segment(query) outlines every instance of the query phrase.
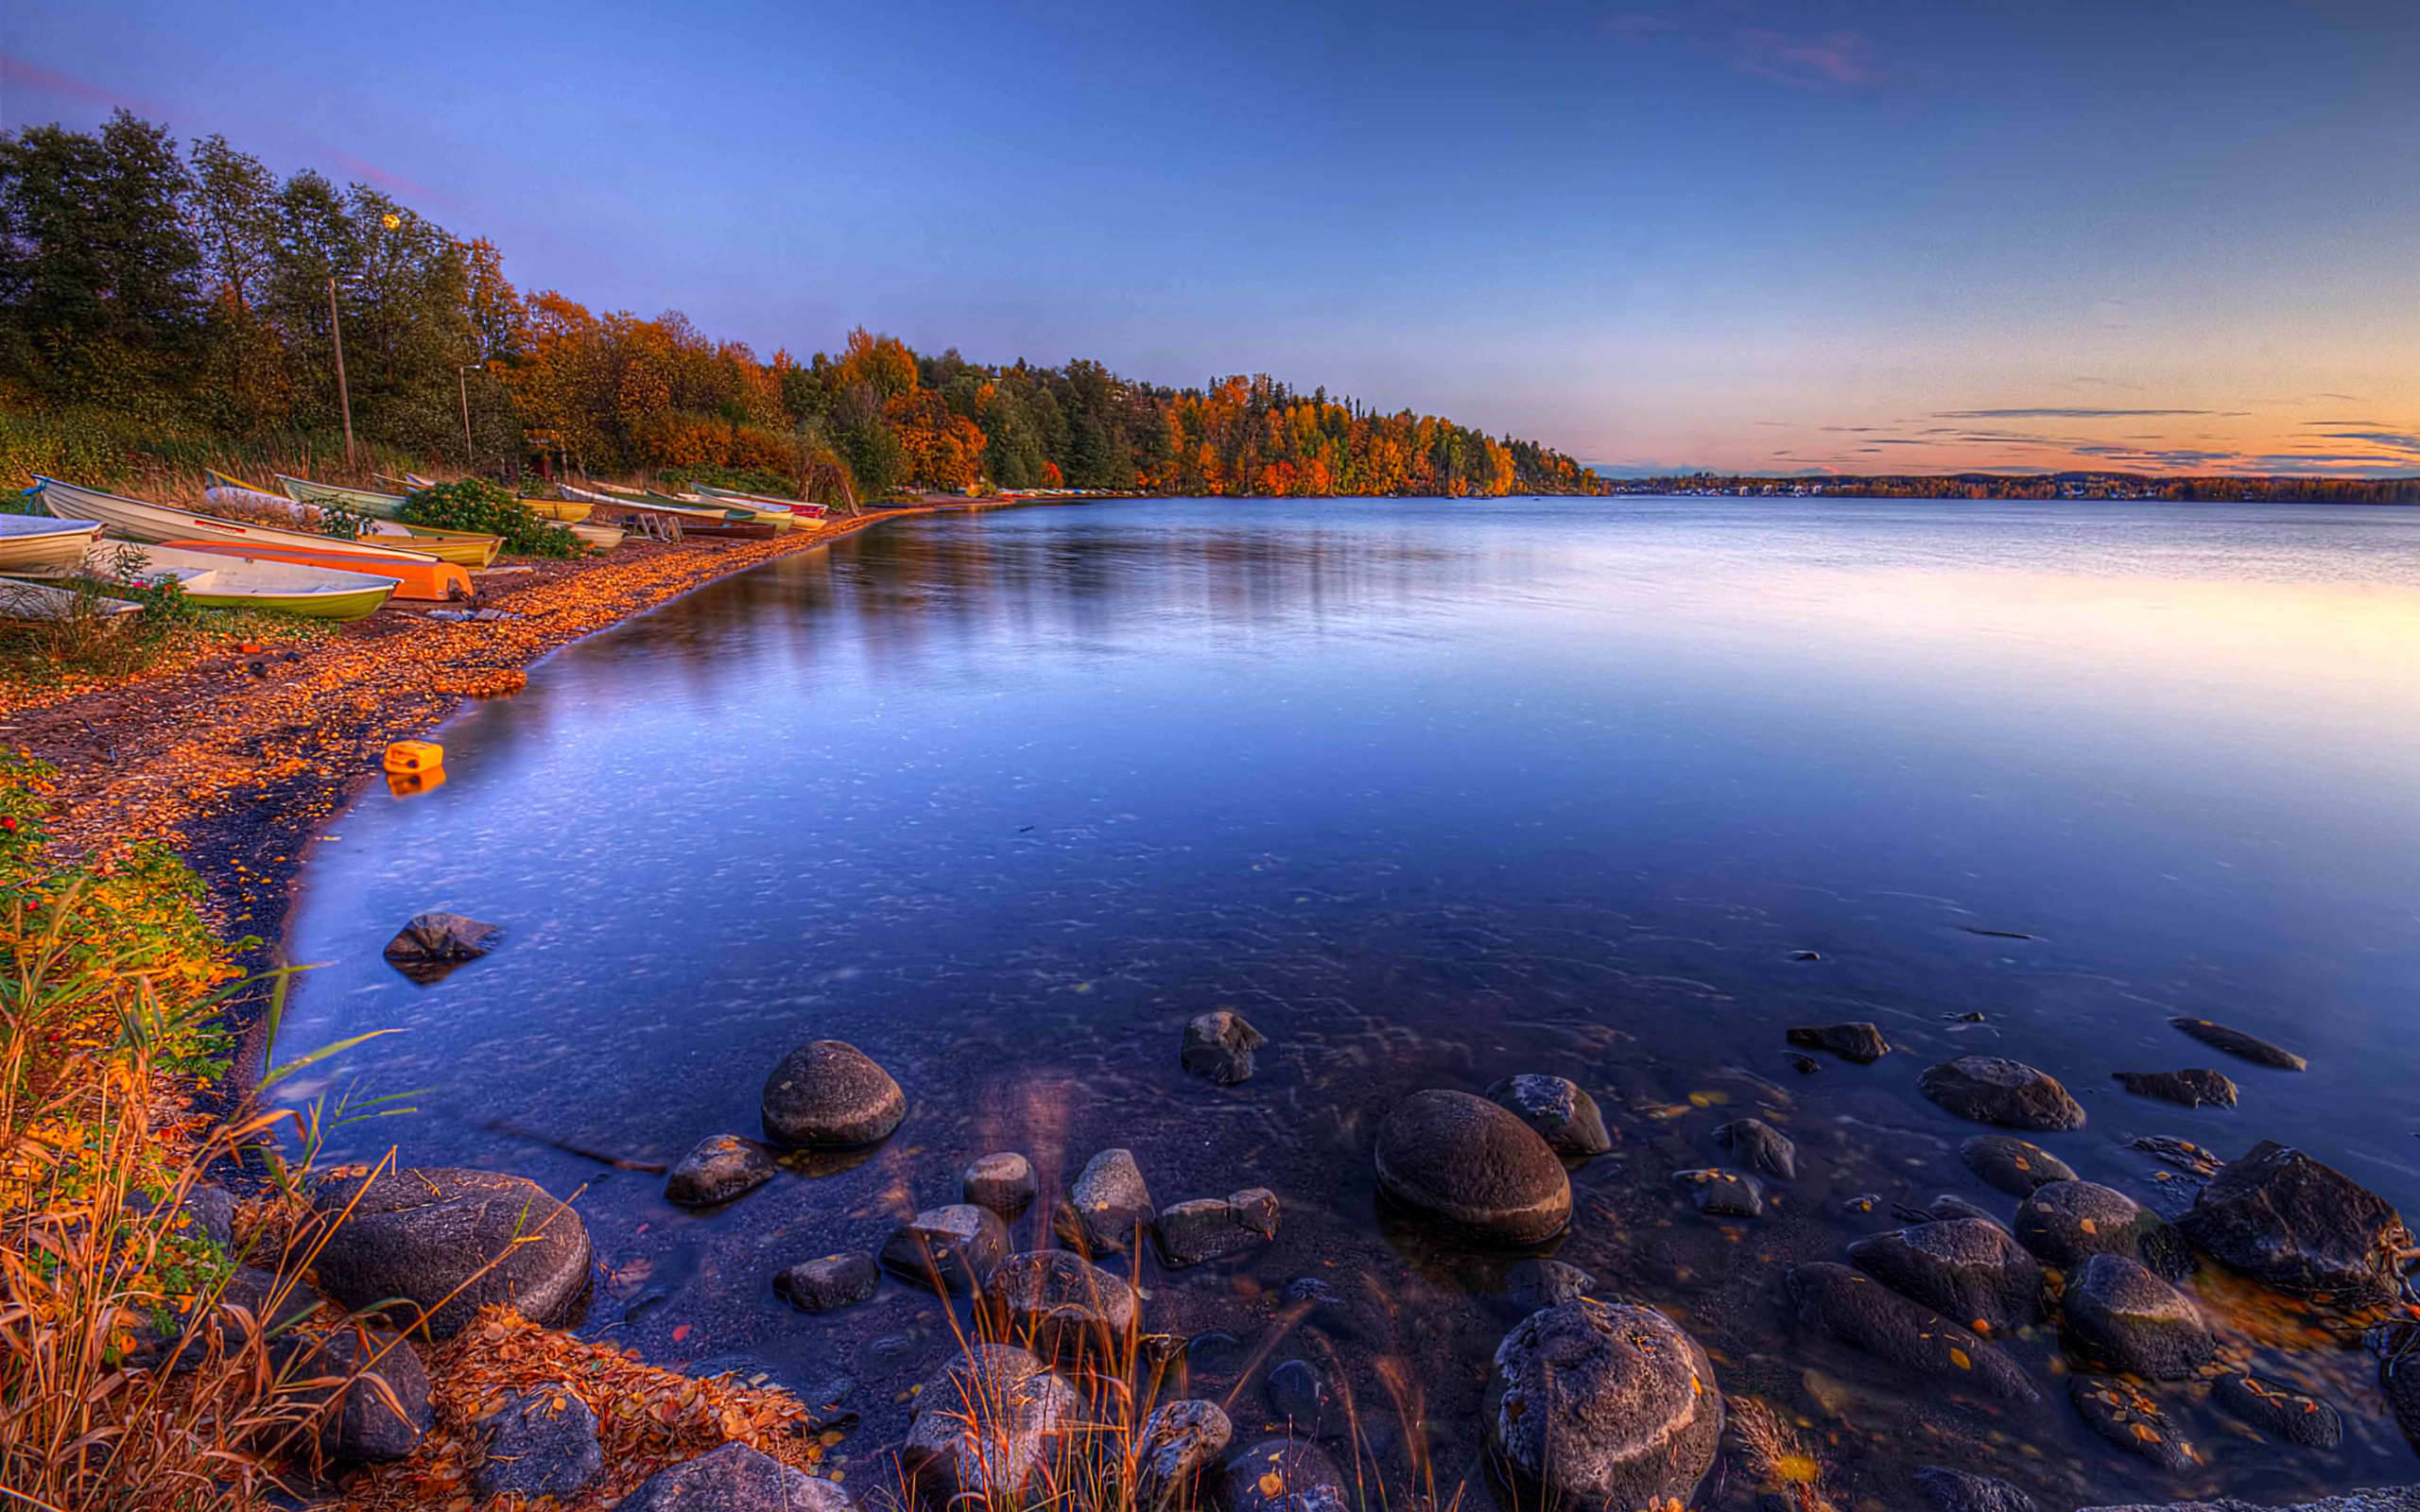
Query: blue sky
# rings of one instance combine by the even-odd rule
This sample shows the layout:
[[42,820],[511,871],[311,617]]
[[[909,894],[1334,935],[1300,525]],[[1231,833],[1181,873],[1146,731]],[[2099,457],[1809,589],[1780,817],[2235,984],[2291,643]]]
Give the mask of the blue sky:
[[188,138],[217,130],[284,171],[308,166],[381,184],[458,232],[496,239],[516,283],[643,314],[678,307],[717,335],[800,352],[831,348],[856,322],[982,359],[1096,357],[1131,375],[1176,385],[1253,370],[1545,439],[1592,463],[1774,471],[2064,467],[2420,472],[2420,5],[2161,0],[1704,0],[1602,5],[727,5],[696,14],[639,5],[16,2],[0,18],[0,124],[95,122],[120,101]]

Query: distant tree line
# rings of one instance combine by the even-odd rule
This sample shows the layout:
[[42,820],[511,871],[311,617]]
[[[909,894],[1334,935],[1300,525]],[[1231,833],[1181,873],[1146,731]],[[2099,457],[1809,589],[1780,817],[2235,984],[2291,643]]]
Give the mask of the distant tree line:
[[2281,475],[2204,475],[2167,477],[2126,472],[2092,471],[2021,474],[1969,472],[1947,474],[1830,474],[1791,476],[1699,473],[1605,480],[1599,491],[1631,494],[1711,493],[1742,496],[1782,496],[1801,493],[1893,499],[1991,499],[2300,503],[2364,505],[2420,505],[2420,477],[2354,478]]
[[0,136],[0,416],[98,418],[149,434],[244,443],[328,435],[339,425],[335,347],[340,331],[354,430],[366,442],[412,455],[463,461],[466,397],[472,461],[518,469],[532,439],[589,471],[724,470],[803,477],[835,467],[866,494],[897,488],[1067,488],[1217,494],[1439,494],[1595,491],[1596,475],[1554,450],[1407,411],[1386,414],[1255,375],[1178,389],[1124,379],[1098,364],[987,366],[857,329],[837,354],[759,359],[747,344],[713,339],[679,314],[596,313],[558,291],[520,292],[503,276],[500,251],[485,239],[462,240],[385,193],[305,170],[284,179],[216,135],[181,151],[164,129],[121,111],[95,133],[42,125]]

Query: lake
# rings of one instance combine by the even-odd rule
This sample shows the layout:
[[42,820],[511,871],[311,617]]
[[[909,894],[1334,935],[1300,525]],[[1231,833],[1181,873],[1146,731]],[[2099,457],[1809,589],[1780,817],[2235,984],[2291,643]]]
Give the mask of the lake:
[[[413,1111],[338,1123],[333,1155],[506,1169],[579,1197],[602,1267],[584,1328],[672,1365],[749,1363],[866,1418],[842,1451],[866,1471],[953,1342],[939,1303],[892,1282],[862,1308],[809,1316],[773,1297],[782,1266],[880,1240],[911,1211],[952,1201],[972,1157],[1013,1148],[1062,1182],[1101,1147],[1132,1147],[1160,1204],[1265,1185],[1284,1203],[1278,1241],[1236,1261],[1146,1277],[1150,1328],[1199,1335],[1193,1386],[1236,1400],[1240,1433],[1263,1417],[1249,1357],[1288,1283],[1313,1275],[1357,1293],[1360,1326],[1297,1331],[1265,1359],[1309,1358],[1378,1418],[1377,1353],[1416,1361],[1440,1484],[1470,1471],[1489,1357],[1508,1326],[1498,1257],[1453,1243],[1378,1205],[1370,1155],[1378,1122],[1409,1091],[1553,1072],[1591,1091],[1620,1143],[1573,1173],[1575,1222],[1556,1255],[1674,1315],[1711,1349],[1723,1388],[1810,1423],[1853,1505],[1911,1506],[1911,1467],[1932,1460],[2007,1476],[2055,1507],[2222,1491],[2253,1497],[2420,1478],[2360,1349],[2315,1346],[2206,1267],[2192,1285],[2238,1357],[2331,1398],[2347,1419],[2339,1452],[2254,1443],[2193,1386],[2161,1392],[2208,1466],[2166,1472],[2093,1437],[2049,1376],[2050,1330],[2009,1346],[2045,1389],[2038,1407],[1966,1401],[1794,1322],[1780,1277],[1945,1192],[2012,1213],[1957,1158],[1967,1125],[1916,1093],[1921,1069],[1968,1052],[2014,1056],[2065,1080],[2091,1116],[2080,1132],[2038,1137],[2080,1172],[2173,1214],[2193,1187],[2127,1141],[2169,1134],[2234,1158],[2264,1137],[2297,1145],[2419,1215],[2420,760],[2420,514],[2359,508],[1628,498],[1597,500],[1143,501],[904,519],[723,581],[556,654],[514,698],[469,706],[442,730],[448,782],[404,799],[373,789],[311,851],[289,949],[305,963],[280,1054],[387,1028],[295,1094]],[[865,1159],[796,1171],[715,1213],[666,1205],[659,1181],[560,1148],[667,1162],[717,1131],[754,1136],[764,1076],[788,1049],[825,1037],[857,1044],[906,1087],[908,1121]],[[1754,1112],[1799,1143],[1799,1174],[1759,1221],[1702,1216],[1670,1177],[1722,1160],[1712,1129]],[[435,908],[504,925],[500,950],[423,988],[378,955],[404,919]],[[1221,1089],[1179,1070],[1181,1026],[1212,1007],[1236,1008],[1270,1038],[1252,1081]],[[2127,1095],[2110,1074],[2192,1066],[2233,1075],[2241,1106],[2187,1109]],[[2173,1013],[2212,1017],[2305,1054],[2300,1075],[2231,1060],[2167,1026]],[[1875,1021],[1894,1053],[1799,1070],[1788,1026]],[[1400,1475],[1402,1435],[1379,1429],[1379,1465]],[[1754,1504],[1736,1473],[1713,1504]]]

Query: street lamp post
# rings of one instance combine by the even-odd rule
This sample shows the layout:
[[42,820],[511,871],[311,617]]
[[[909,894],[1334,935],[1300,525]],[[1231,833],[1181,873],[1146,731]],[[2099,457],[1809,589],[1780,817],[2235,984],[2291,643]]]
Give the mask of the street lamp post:
[[458,366],[458,384],[461,399],[461,409],[465,438],[465,459],[466,469],[474,466],[474,448],[467,400],[467,372],[471,370],[482,370],[484,364],[473,364]]
[[355,468],[354,446],[343,357],[337,292],[337,279],[331,274],[327,284],[330,306],[332,337],[349,470]]

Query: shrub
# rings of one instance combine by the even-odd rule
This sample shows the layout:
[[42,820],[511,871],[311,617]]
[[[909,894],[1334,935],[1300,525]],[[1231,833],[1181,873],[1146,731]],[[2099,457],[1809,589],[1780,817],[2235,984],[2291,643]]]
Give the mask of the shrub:
[[661,485],[676,492],[700,483],[713,487],[782,498],[796,497],[797,480],[784,473],[756,468],[708,466],[671,469],[660,474]]
[[505,551],[518,555],[568,558],[581,556],[586,548],[575,535],[545,521],[500,486],[478,479],[464,479],[422,490],[408,495],[397,514],[406,524],[493,534],[503,538]]

